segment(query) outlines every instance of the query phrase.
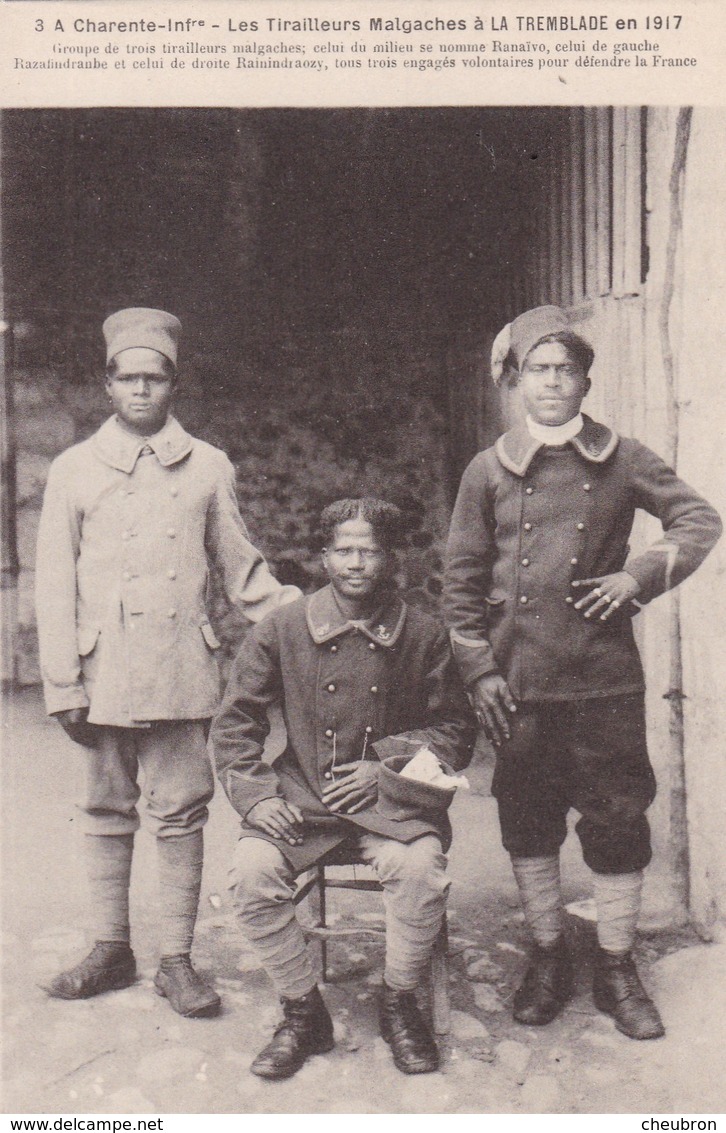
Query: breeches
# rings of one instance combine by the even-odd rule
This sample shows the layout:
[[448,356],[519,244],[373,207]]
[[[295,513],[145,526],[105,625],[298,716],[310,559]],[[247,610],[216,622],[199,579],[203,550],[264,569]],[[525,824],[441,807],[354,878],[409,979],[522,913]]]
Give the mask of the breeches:
[[[383,887],[386,916],[386,981],[391,986],[406,989],[415,987],[420,980],[442,922],[448,885],[445,874],[446,859],[436,835],[427,835],[407,844],[372,834],[362,834],[358,842],[363,860],[373,867]],[[261,839],[246,837],[238,841],[231,876],[231,885],[237,914],[250,940],[255,944],[263,962],[282,994],[303,995],[313,980],[309,963],[304,960],[305,941],[297,921],[292,899],[295,889],[294,874],[283,854],[277,847]]]
[[643,869],[651,859],[650,832],[645,812],[655,797],[656,783],[647,752],[643,694],[576,701],[520,704],[510,719],[511,738],[499,748],[492,790],[497,800],[504,848],[515,858],[547,857],[557,853],[567,834],[566,815],[571,806],[582,815],[576,826],[586,864],[599,873],[625,873]]
[[84,793],[77,805],[83,814],[82,830],[88,835],[119,835],[133,833],[140,825],[137,803],[142,795],[151,832],[161,838],[181,836],[202,828],[208,817],[207,805],[214,792],[214,779],[206,748],[206,720],[184,720],[153,723],[150,728],[123,728],[100,725],[96,727],[98,739],[94,748],[85,748],[86,774]]

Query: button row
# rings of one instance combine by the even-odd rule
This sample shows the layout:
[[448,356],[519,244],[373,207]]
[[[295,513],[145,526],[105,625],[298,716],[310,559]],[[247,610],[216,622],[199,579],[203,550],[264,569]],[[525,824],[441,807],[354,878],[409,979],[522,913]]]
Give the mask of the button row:
[[[525,489],[525,493],[528,495],[532,495],[535,489],[531,486],[527,486]],[[591,491],[591,485],[588,481],[588,483],[583,484],[583,490],[587,492]]]
[[[326,686],[326,690],[330,693],[335,693],[337,690],[337,685],[332,682]],[[378,693],[379,689],[377,685],[370,686],[370,693],[374,694]]]
[[[330,728],[327,728],[324,733],[327,739],[333,738],[334,734],[334,729]],[[369,725],[365,727],[365,731],[366,735],[370,735],[373,731],[373,727]]]

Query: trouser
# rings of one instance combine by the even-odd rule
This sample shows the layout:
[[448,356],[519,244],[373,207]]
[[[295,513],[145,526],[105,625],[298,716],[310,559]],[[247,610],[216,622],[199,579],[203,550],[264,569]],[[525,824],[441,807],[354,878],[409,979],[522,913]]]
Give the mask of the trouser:
[[84,833],[95,835],[133,834],[140,825],[137,805],[143,793],[149,828],[159,838],[171,838],[201,829],[208,817],[207,805],[214,793],[214,779],[206,747],[207,722],[203,720],[158,721],[147,728],[124,728],[98,725],[96,746],[83,749],[86,756],[86,777],[84,793],[78,804],[83,815],[82,826]]
[[620,874],[642,870],[651,859],[650,832],[645,812],[655,797],[655,779],[647,754],[643,694],[569,702],[523,703],[510,718],[511,737],[498,751],[492,791],[497,800],[503,844],[513,858],[542,858],[556,855],[567,834],[566,817],[571,806],[581,814],[576,827],[586,864],[596,873]]
[[[363,860],[373,867],[382,885],[386,918],[386,960],[384,978],[389,987],[405,990],[413,989],[420,983],[443,919],[448,884],[445,876],[446,858],[436,835],[425,835],[410,844],[372,834],[362,834],[358,842]],[[250,942],[254,945],[279,994],[293,999],[308,993],[316,983],[312,963],[292,900],[295,889],[294,872],[281,851],[268,841],[246,836],[238,842],[230,877],[236,913]]]
[[79,806],[82,812],[94,936],[99,940],[129,941],[130,936],[129,913],[129,890],[134,834],[140,823],[137,805],[143,792],[149,825],[156,838],[159,881],[159,912],[162,955],[170,956],[190,952],[196,919],[203,866],[203,829],[214,788],[213,774],[206,750],[206,720],[157,722],[147,729],[98,726],[95,747],[86,749],[86,785]]

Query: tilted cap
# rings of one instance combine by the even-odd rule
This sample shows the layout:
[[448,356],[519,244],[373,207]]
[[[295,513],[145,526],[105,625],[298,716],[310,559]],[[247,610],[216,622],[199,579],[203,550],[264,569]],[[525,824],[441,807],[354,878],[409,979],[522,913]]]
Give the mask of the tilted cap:
[[144,348],[156,350],[165,356],[176,366],[178,343],[182,325],[176,317],[162,310],[138,307],[122,309],[108,317],[103,324],[103,332],[106,343],[106,360],[108,364],[114,356],[124,350],[132,348]]
[[499,332],[493,344],[491,366],[492,377],[496,385],[499,385],[504,373],[504,362],[510,352],[515,358],[517,367],[520,372],[527,355],[542,338],[565,331],[575,333],[584,342],[588,342],[579,331],[575,331],[572,321],[564,310],[554,305],[545,305],[530,310],[520,315]]

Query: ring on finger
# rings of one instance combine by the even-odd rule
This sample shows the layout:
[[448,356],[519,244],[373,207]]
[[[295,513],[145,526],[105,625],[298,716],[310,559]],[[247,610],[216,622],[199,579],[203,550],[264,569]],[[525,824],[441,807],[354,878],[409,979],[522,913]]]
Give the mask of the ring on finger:
[[621,603],[616,599],[611,599],[611,603],[614,608],[620,608]]
[[605,594],[604,596],[603,594],[603,598],[606,602],[611,603],[613,600],[609,594]]
[[602,591],[600,587],[596,587],[593,592],[598,598],[602,597]]

